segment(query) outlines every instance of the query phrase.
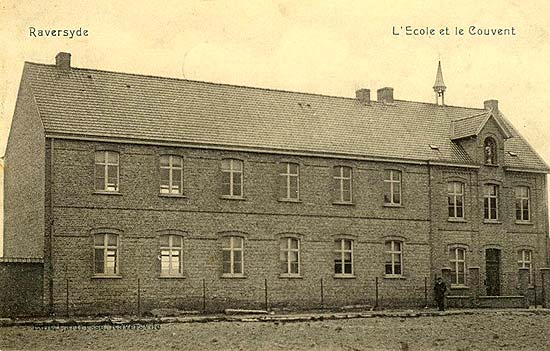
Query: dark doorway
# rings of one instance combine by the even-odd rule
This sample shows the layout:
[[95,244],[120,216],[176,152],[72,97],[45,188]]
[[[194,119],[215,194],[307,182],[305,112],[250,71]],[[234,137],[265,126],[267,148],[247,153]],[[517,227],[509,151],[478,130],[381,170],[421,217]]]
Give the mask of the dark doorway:
[[498,249],[486,249],[486,292],[488,296],[500,296],[500,255],[501,251]]

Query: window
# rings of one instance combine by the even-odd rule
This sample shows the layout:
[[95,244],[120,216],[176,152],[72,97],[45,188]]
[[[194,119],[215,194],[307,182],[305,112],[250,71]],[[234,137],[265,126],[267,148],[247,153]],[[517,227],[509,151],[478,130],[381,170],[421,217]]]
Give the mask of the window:
[[241,160],[231,159],[222,160],[221,169],[222,167],[222,195],[226,196],[237,197],[242,197],[243,191],[243,163]]
[[490,138],[490,137],[485,139],[484,146],[484,163],[490,165],[496,165],[497,161],[496,156],[497,156],[496,149],[496,143],[493,138]]
[[519,186],[515,188],[516,208],[516,220],[521,221],[530,221],[530,191],[529,187],[523,186]]
[[385,241],[385,275],[388,277],[398,277],[402,275],[402,242],[395,240]]
[[484,218],[487,220],[498,220],[498,186],[491,184],[485,184],[484,187]]
[[160,194],[183,194],[183,159],[181,156],[169,155],[161,155],[160,158]]
[[118,253],[118,235],[114,234],[94,234],[94,274],[97,276],[114,276],[119,274]]
[[448,214],[449,218],[458,219],[464,219],[464,184],[460,182],[447,182],[448,206]]
[[334,189],[336,196],[336,202],[345,203],[352,203],[352,168],[343,166],[338,166],[334,168],[333,172],[334,182]]
[[283,276],[300,276],[300,243],[299,239],[295,238],[286,237],[281,239],[280,244],[280,255],[281,271]]
[[334,258],[334,271],[336,276],[353,276],[354,272],[353,267],[353,241],[348,239],[340,239],[335,241]]
[[95,151],[95,191],[102,191],[117,192],[119,189],[119,155],[117,152],[109,151]]
[[521,250],[519,251],[518,252],[518,268],[528,268],[529,270],[529,284],[532,285],[533,279],[532,259],[532,251],[530,250]]
[[394,170],[385,170],[384,187],[384,203],[391,205],[401,205],[401,172]]
[[234,236],[230,236],[228,237],[224,237],[222,241],[223,265],[223,276],[243,276],[244,269],[243,254],[243,245],[244,241],[242,237]]
[[181,236],[177,235],[160,235],[160,260],[161,268],[160,275],[163,277],[179,277],[183,276],[183,262],[182,258],[183,254],[183,240]]
[[299,165],[294,163],[280,163],[279,166],[279,198],[286,200],[299,200]]
[[465,285],[466,258],[466,249],[459,247],[455,247],[450,249],[450,263],[452,275],[452,279],[451,284],[456,285]]

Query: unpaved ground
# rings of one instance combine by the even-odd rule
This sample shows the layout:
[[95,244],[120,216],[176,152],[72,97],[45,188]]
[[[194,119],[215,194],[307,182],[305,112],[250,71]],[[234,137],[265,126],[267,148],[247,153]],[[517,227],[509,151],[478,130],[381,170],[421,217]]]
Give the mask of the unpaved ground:
[[104,325],[103,329],[71,330],[64,328],[53,330],[36,330],[32,327],[0,327],[0,350],[126,350],[130,349],[163,350],[550,350],[550,316],[515,312],[496,312],[487,314],[471,315],[456,315],[408,318],[372,318],[286,323],[264,322],[220,322],[184,324],[180,323],[164,324],[149,326],[145,329],[121,330]]

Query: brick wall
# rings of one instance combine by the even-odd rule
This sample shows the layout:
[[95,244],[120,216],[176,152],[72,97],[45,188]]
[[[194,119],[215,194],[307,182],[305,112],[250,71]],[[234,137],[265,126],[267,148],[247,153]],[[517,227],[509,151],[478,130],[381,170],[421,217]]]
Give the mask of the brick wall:
[[0,261],[0,297],[0,317],[36,316],[43,313],[43,266],[40,260],[32,259],[14,259],[2,258]]

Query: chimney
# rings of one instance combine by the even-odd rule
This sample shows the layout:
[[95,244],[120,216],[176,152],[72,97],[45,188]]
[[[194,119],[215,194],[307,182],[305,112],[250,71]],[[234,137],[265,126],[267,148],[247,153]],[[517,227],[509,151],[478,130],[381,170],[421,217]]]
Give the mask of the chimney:
[[389,87],[383,87],[385,88],[378,89],[377,92],[377,101],[379,102],[388,103],[392,103],[394,102],[393,93],[393,88]]
[[370,105],[370,89],[358,89],[360,90],[356,90],[356,97],[359,102],[363,105]]
[[69,53],[64,52],[60,52],[55,56],[56,62],[56,66],[61,69],[64,70],[69,70],[71,66],[71,54]]
[[488,101],[484,101],[484,108],[487,110],[491,110],[495,112],[498,112],[498,100],[486,100]]

